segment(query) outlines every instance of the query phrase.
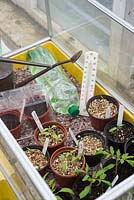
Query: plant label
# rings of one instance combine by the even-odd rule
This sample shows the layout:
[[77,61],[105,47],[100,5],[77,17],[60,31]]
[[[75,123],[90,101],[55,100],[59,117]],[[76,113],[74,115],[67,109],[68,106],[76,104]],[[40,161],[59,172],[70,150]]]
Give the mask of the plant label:
[[46,139],[43,146],[42,152],[45,156],[46,155],[47,147],[48,149],[49,139],[47,137]]
[[71,129],[72,128],[69,128],[69,132],[76,145],[78,145],[78,141],[73,132]]
[[96,78],[97,66],[98,57],[98,53],[91,51],[87,51],[85,55],[84,68],[83,74],[82,85],[80,99],[80,115],[88,116],[88,114],[86,110],[86,103],[94,94],[95,82]]
[[117,174],[116,176],[113,180],[112,183],[112,187],[108,187],[108,190],[107,188],[106,192],[112,189],[112,188],[116,183],[119,177]]
[[24,110],[26,103],[26,99],[23,100],[23,101],[21,110],[20,115],[19,121],[21,122],[24,111]]
[[121,105],[119,107],[119,112],[117,122],[117,126],[120,126],[122,123],[123,117],[124,107],[125,106]]
[[39,127],[40,133],[42,131],[43,127],[35,111],[34,111],[31,113],[34,120],[35,120],[35,124],[36,122],[38,129]]
[[105,115],[105,118],[110,118],[110,114],[111,110],[110,107],[107,107]]
[[81,140],[79,143],[78,154],[81,154],[83,151],[83,142]]

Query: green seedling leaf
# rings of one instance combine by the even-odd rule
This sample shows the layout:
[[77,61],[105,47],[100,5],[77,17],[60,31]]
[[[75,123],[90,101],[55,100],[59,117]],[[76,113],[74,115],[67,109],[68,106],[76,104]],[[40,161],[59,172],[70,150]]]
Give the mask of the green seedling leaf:
[[56,125],[52,125],[51,128],[57,128],[57,126]]
[[76,176],[77,175],[81,173],[84,173],[85,175],[85,171],[81,169],[76,169],[75,172]]
[[126,162],[132,166],[133,168],[134,166],[134,160],[126,160]]
[[59,195],[55,195],[56,199],[59,200],[63,200]]
[[58,137],[56,133],[54,133],[50,136],[55,139],[56,142],[58,142]]
[[117,130],[117,127],[112,127],[114,128],[109,129],[110,134],[111,133]]
[[88,181],[89,179],[89,175],[85,175],[82,180],[83,181]]
[[86,166],[85,169],[87,175],[89,171],[89,167],[87,163],[86,162]]
[[128,157],[128,153],[126,153],[121,156],[123,160],[126,160]]
[[113,157],[114,154],[114,149],[111,145],[110,147],[110,152]]
[[65,162],[64,162],[62,163],[61,163],[63,170],[66,171],[67,170],[67,166]]
[[116,152],[116,156],[118,160],[119,159],[121,155],[120,149],[119,148]]
[[89,194],[91,189],[90,185],[89,185],[85,187],[83,191],[79,194],[80,199],[84,198],[85,197]]
[[66,161],[65,160],[65,157],[62,153],[60,157],[62,162]]
[[47,175],[48,177],[49,172],[47,172],[43,177],[44,180],[46,180]]
[[63,188],[59,190],[56,194],[64,192],[64,193],[68,193],[72,195],[74,195],[74,193],[72,189],[68,188]]
[[103,168],[104,172],[105,172],[111,169],[116,165],[114,164],[110,164],[108,165]]
[[111,182],[110,182],[106,180],[103,180],[101,181],[110,187],[112,187],[112,186]]

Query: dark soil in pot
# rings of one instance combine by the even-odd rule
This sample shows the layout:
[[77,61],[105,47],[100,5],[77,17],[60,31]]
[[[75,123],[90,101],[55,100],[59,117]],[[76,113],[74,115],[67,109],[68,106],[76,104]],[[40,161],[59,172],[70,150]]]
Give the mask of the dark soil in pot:
[[50,156],[47,150],[46,154],[45,156],[42,152],[42,147],[37,145],[29,145],[24,147],[23,146],[23,151],[24,149],[25,153],[32,163],[33,165],[37,170],[40,174],[41,176],[45,176],[43,175],[47,172],[47,168],[49,165]]
[[106,145],[106,143],[105,139],[100,132],[99,132],[92,130],[84,130],[82,131],[76,135],[76,139],[77,137],[78,141],[82,141],[84,145],[83,150],[84,155],[89,166],[94,166],[98,164],[99,163],[100,163],[102,156],[100,155],[95,155],[97,151],[101,149],[105,149]]
[[120,149],[122,153],[123,151],[124,153],[124,145],[127,140],[133,136],[134,136],[134,129],[133,125],[129,122],[127,121],[123,121],[122,124],[123,125],[117,126],[117,121],[113,121],[109,122],[105,127],[104,130],[104,134],[105,134],[108,141],[108,147],[113,146],[115,150]]
[[129,155],[134,156],[134,137],[131,137],[125,144],[124,149],[125,153],[129,153]]
[[51,120],[52,118],[50,110],[51,110],[49,105],[47,105],[46,101],[41,97],[37,95],[36,95],[32,98],[31,96],[31,98],[26,101],[28,101],[26,106],[24,110],[25,114],[27,117],[31,122],[34,128],[38,127],[37,126],[31,114],[33,112],[31,111],[36,111],[37,114],[42,124],[43,123]]
[[[81,174],[76,180],[73,185],[73,190],[75,194],[74,198],[72,199],[76,200],[80,200],[80,199],[79,195],[81,191],[86,187],[84,186],[88,186],[89,184],[90,183],[85,181],[84,183],[82,180],[83,176]],[[89,194],[85,197],[81,199],[83,200],[94,200],[98,197],[105,192],[106,188],[101,184],[100,186],[92,186],[90,194]]]
[[15,110],[10,110],[12,111],[8,111],[6,112],[0,113],[0,116],[3,121],[7,127],[11,132],[13,136],[17,139],[18,138],[20,138],[21,134],[21,127],[22,121],[20,124],[19,119],[19,115],[20,115],[19,111]]
[[[88,100],[86,107],[88,113],[91,121],[92,126],[97,130],[103,131],[105,125],[110,121],[116,118],[117,117],[119,105],[116,99],[110,96],[106,95],[97,95]],[[109,106],[110,110],[110,117],[108,118],[105,117],[106,113],[106,111]]]
[[44,129],[43,130],[40,134],[40,132],[38,128],[34,131],[34,139],[36,143],[37,144],[41,146],[43,146],[46,139],[47,138],[49,138],[49,142],[48,149],[49,153],[51,154],[57,149],[65,145],[64,144],[64,143],[67,137],[67,131],[64,126],[60,123],[53,121],[50,121],[46,122],[42,124]]
[[[134,168],[131,166],[126,162],[123,163],[125,164],[120,164],[119,163],[118,168],[116,173],[116,168],[114,167],[113,169],[109,170],[106,172],[107,176],[107,181],[108,179],[111,183],[113,180],[116,176],[118,173],[119,178],[116,183],[115,185],[116,185],[124,180],[130,176],[134,173]],[[112,163],[115,164],[115,160],[110,159],[108,160],[104,163],[104,167]]]

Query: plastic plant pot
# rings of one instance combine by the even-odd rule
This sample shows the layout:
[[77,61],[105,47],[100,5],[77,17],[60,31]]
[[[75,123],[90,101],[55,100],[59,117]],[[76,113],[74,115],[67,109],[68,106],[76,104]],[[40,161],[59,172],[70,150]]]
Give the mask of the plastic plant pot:
[[[108,147],[113,146],[115,150],[120,149],[121,152],[124,152],[124,146],[126,141],[134,135],[134,129],[133,125],[129,122],[124,120],[122,122],[123,126],[119,126],[118,128],[117,124],[117,120],[115,120],[110,122],[105,126],[104,131],[105,136],[106,134],[106,138],[108,143]],[[121,131],[125,130],[124,131],[124,132]],[[120,131],[122,132],[119,132]]]
[[[59,143],[55,144],[48,145],[48,150],[50,154],[50,155],[56,150],[59,148],[64,146],[64,142],[66,141],[67,137],[67,131],[65,127],[60,123],[55,121],[50,121],[46,122],[42,124],[44,129],[45,128],[46,128],[54,125],[58,127],[61,131],[63,135],[63,137],[61,141]],[[34,132],[34,139],[37,145],[43,146],[45,141],[45,138],[44,141],[40,142],[38,138],[39,136],[40,131],[39,130],[37,127]]]
[[[48,166],[49,168],[50,157],[49,153],[47,150],[46,155],[48,161],[46,165],[40,169],[37,169],[37,170],[42,177],[44,176],[47,171]],[[37,149],[41,151],[42,152],[43,147],[36,145],[30,145],[23,147],[23,150],[26,151],[28,149]]]
[[3,121],[14,137],[15,138],[17,139],[21,137],[21,131],[22,121],[20,122],[19,120],[20,112],[16,110],[11,110],[9,111],[8,111],[0,113],[0,116]]
[[2,61],[0,64],[0,91],[4,91],[6,90],[13,89],[14,87],[13,77],[13,73],[12,64],[8,63],[3,63]]
[[51,109],[49,105],[47,105],[46,101],[38,101],[40,102],[36,101],[38,102],[34,101],[36,102],[30,104],[26,106],[24,110],[25,114],[25,115],[29,120],[34,128],[37,128],[37,126],[31,114],[33,110],[34,111],[35,110],[39,118],[39,119],[41,122],[42,123],[52,120],[52,113]]
[[132,137],[125,143],[124,147],[124,151],[125,153],[129,153],[130,156],[134,156],[134,137]]
[[[57,172],[59,171],[56,171],[53,165],[54,162],[58,155],[60,154],[74,150],[76,148],[69,146],[64,146],[64,147],[57,149],[52,155],[50,159],[50,167],[52,171],[55,175],[57,182],[61,187],[72,187],[73,184],[77,177],[77,176],[73,174],[71,175],[62,175]],[[82,156],[82,164],[81,169],[84,169],[85,167],[85,158],[86,157]]]
[[[78,140],[83,140],[83,139],[85,140],[85,144],[84,145],[85,151],[92,151],[93,148],[93,151],[95,151],[95,149],[99,150],[100,149],[105,149],[106,145],[106,141],[104,136],[98,131],[92,130],[84,130],[82,131],[76,135],[77,140],[80,141]],[[96,152],[92,152],[94,154],[89,155],[85,153],[84,154],[87,164],[91,167],[95,166],[101,162],[102,156],[100,155],[96,155],[95,156]],[[92,139],[88,141],[87,139]],[[101,146],[101,148],[98,147]]]
[[[92,127],[96,129],[96,130],[103,131],[105,126],[108,122],[113,120],[117,118],[118,114],[119,104],[117,100],[111,96],[105,95],[98,95],[96,96],[95,96],[89,99],[86,105],[86,109],[89,115],[89,116],[91,123]],[[117,110],[114,114],[111,110],[110,115],[110,117],[109,118],[105,118],[105,116],[103,116],[102,114],[102,118],[100,113],[99,117],[93,114],[92,112],[92,115],[90,110],[89,112],[89,106],[91,106],[95,100],[100,100],[104,99],[108,101],[109,103],[113,103],[117,109]],[[93,110],[96,110],[96,113],[95,114],[99,114],[100,107],[102,106],[98,105],[95,108],[95,104],[93,107]],[[105,115],[106,110],[106,108],[103,112],[104,115]],[[97,112],[98,109],[98,113]]]

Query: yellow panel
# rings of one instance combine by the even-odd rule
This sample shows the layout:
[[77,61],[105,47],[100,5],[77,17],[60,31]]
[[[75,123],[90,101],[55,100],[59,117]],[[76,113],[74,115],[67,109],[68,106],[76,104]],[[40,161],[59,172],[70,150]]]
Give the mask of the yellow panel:
[[6,180],[2,180],[4,181],[0,181],[0,200],[17,200],[17,198],[15,194],[13,192]]
[[[69,59],[68,58],[64,52],[51,41],[49,41],[40,45],[49,49],[47,50],[51,50],[50,51],[55,57],[57,61],[61,61],[65,59]],[[82,69],[77,65],[72,63],[68,63],[63,65],[66,70],[74,77],[75,77],[77,81],[81,84],[82,82]],[[108,94],[108,93],[102,86],[97,83],[96,82],[95,89],[95,95],[100,94]],[[134,122],[134,117],[129,111],[125,109],[124,115],[124,119],[130,121],[130,122]],[[21,53],[12,57],[15,59],[27,60],[26,59],[26,55],[27,51],[25,51]],[[16,69],[18,67],[22,67],[22,65],[14,65],[14,69]]]

